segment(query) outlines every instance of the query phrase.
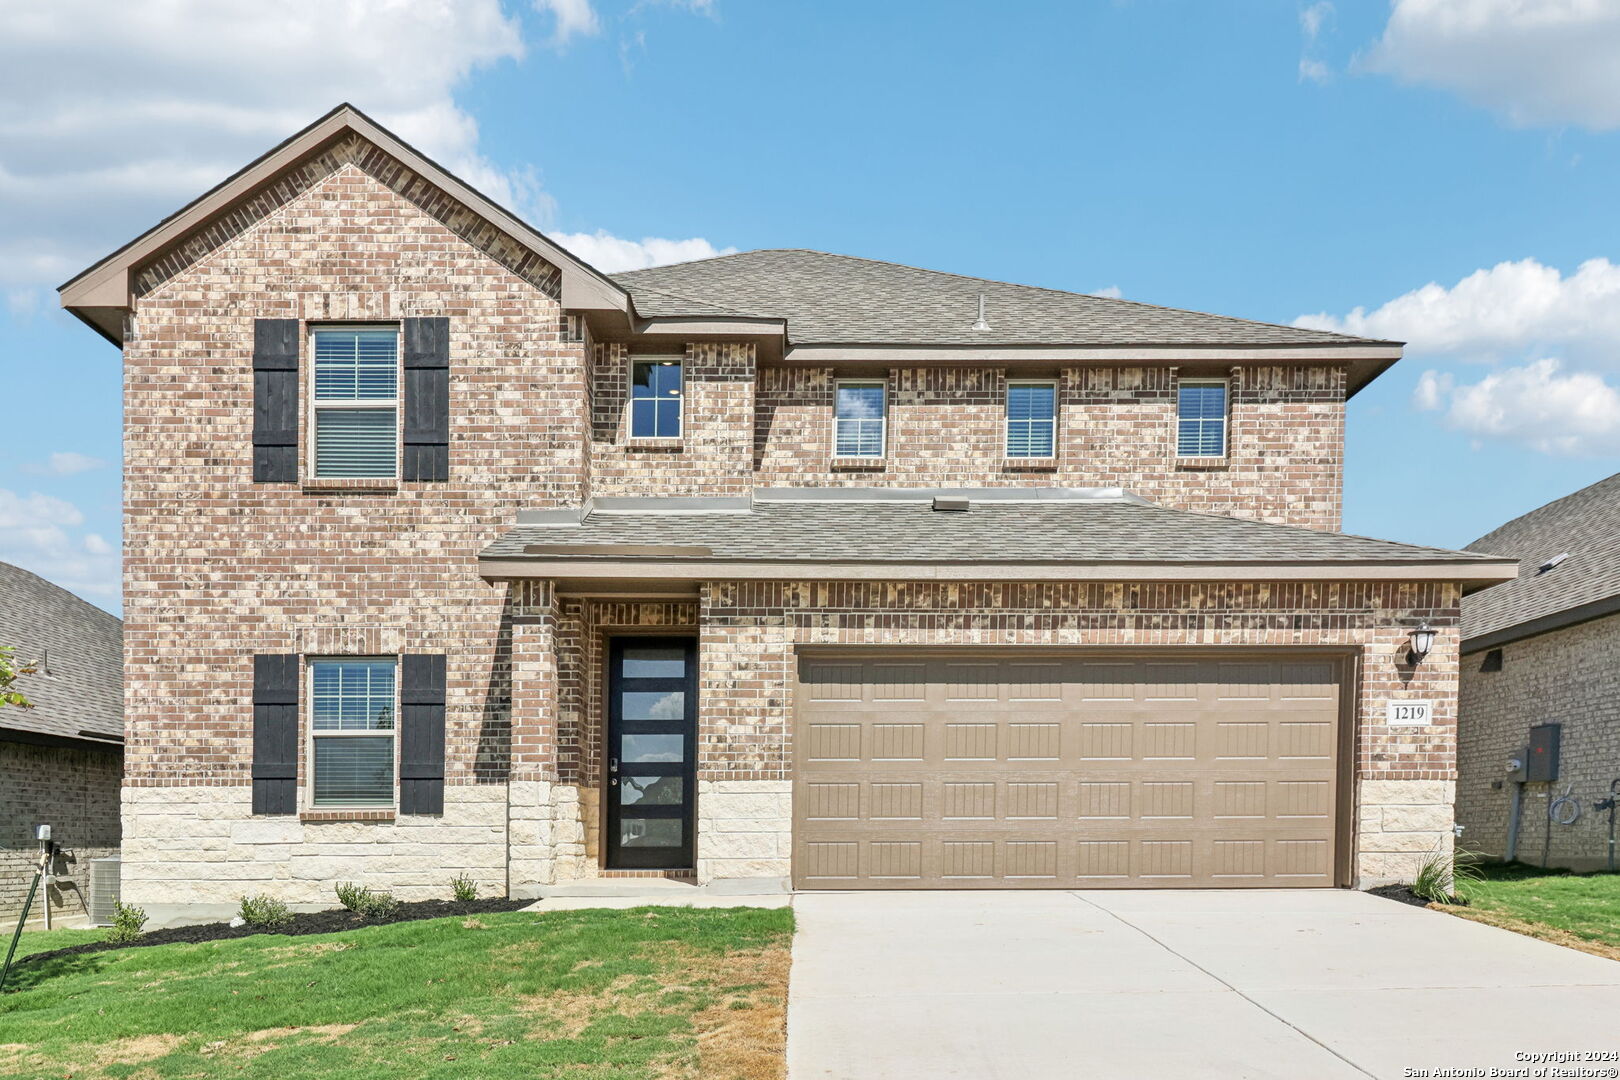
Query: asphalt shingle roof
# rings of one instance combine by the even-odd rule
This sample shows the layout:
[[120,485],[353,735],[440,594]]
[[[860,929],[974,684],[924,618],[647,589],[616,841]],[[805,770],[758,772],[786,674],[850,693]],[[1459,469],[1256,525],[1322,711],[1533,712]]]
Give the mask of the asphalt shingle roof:
[[[981,345],[1191,345],[1212,346],[1369,344],[1368,339],[1115,299],[980,279],[884,262],[805,250],[762,250],[618,274],[612,278],[631,293],[638,313],[646,317],[708,314],[786,319],[788,339],[795,344]],[[990,331],[973,331],[979,295],[984,294]]]
[[29,709],[0,705],[0,728],[81,739],[85,731],[112,737],[123,735],[122,626],[120,619],[38,576],[13,565],[0,562],[0,644],[13,646],[17,660],[43,662],[40,672],[19,678],[13,687],[23,692],[36,707]]
[[904,502],[756,502],[752,510],[732,512],[591,512],[579,526],[517,525],[485,549],[482,558],[523,558],[528,545],[650,545],[707,547],[715,560],[1040,563],[1264,563],[1284,561],[1319,561],[1325,563],[1489,561],[1486,556],[1164,508],[1130,501],[983,502],[964,512],[933,510],[930,501]]
[[[1620,596],[1620,473],[1515,519],[1468,545],[1467,550],[1520,559],[1519,578],[1484,589],[1466,598],[1463,604],[1463,639],[1476,638],[1593,602]],[[1569,557],[1543,573],[1538,567],[1567,551]]]

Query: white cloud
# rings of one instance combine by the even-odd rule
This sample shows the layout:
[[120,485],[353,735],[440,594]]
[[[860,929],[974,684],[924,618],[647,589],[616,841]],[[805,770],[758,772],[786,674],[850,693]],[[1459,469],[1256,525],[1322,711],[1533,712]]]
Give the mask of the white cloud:
[[1299,15],[1302,32],[1307,41],[1314,41],[1324,25],[1334,12],[1334,5],[1326,0],[1315,3],[1301,9]]
[[120,562],[116,548],[94,532],[76,538],[75,531],[84,524],[84,514],[71,502],[37,492],[26,495],[0,488],[0,559],[31,571],[79,594],[115,600],[119,592]]
[[1395,0],[1390,19],[1380,40],[1362,62],[1366,69],[1387,74],[1405,82],[1437,86],[1494,112],[1516,126],[1575,124],[1600,131],[1620,127],[1620,9],[1614,0]]
[[1500,263],[1491,268],[1478,270],[1448,287],[1432,282],[1369,311],[1361,306],[1341,317],[1323,313],[1298,317],[1294,325],[1376,338],[1408,341],[1413,352],[1459,354],[1484,361],[1526,351],[1560,344],[1588,363],[1620,370],[1620,267],[1602,258],[1585,261],[1569,276],[1534,259]]
[[[54,285],[162,218],[341,101],[350,101],[487,194],[545,227],[555,208],[533,169],[501,167],[480,149],[478,123],[456,103],[455,94],[480,68],[524,59],[522,25],[495,0],[281,0],[273,5],[237,0],[18,0],[6,5],[6,29],[0,36],[0,283],[16,286],[7,301],[15,314],[27,314],[26,289]],[[588,0],[532,0],[556,17],[556,41],[596,32],[602,24]]]
[[1493,372],[1474,384],[1453,385],[1450,377],[1426,371],[1413,397],[1419,408],[1434,410],[1445,407],[1443,424],[1480,440],[1497,440],[1520,444],[1542,453],[1571,456],[1620,455],[1620,391],[1595,374],[1584,372],[1564,373],[1559,360],[1545,357],[1524,365]]
[[65,476],[105,467],[108,463],[101,459],[75,452],[53,452],[45,463],[32,463],[21,466],[20,471],[28,474]]
[[1299,62],[1298,77],[1301,82],[1312,82],[1320,84],[1328,82],[1331,77],[1331,71],[1324,62],[1301,57]]
[[576,36],[590,36],[600,32],[601,23],[589,0],[533,0],[534,9],[543,13],[550,12],[555,18],[554,42],[560,47]]
[[1089,295],[1105,298],[1117,299],[1123,296],[1122,290],[1116,285],[1110,285],[1094,291]]
[[615,237],[603,230],[592,233],[556,233],[551,237],[572,253],[600,270],[610,273],[707,258],[736,253],[735,247],[717,249],[707,240],[700,238],[678,240],[650,237],[637,241]]

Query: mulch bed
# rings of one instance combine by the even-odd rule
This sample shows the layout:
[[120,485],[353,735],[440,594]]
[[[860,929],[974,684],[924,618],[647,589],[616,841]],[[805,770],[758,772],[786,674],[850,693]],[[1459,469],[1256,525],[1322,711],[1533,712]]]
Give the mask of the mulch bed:
[[[1427,907],[1431,904],[1429,900],[1414,893],[1408,885],[1402,884],[1391,884],[1367,890],[1370,894],[1416,906]],[[1467,902],[1460,897],[1454,897],[1451,903],[1455,906],[1464,906]]]
[[30,964],[77,955],[127,948],[236,939],[261,934],[292,936],[333,933],[365,927],[425,919],[505,913],[531,906],[536,901],[494,898],[467,901],[433,900],[402,903],[390,914],[368,918],[343,908],[296,914],[286,923],[272,930],[248,925],[234,927],[225,921],[150,931],[127,943],[91,942],[32,954],[18,960],[18,964]]

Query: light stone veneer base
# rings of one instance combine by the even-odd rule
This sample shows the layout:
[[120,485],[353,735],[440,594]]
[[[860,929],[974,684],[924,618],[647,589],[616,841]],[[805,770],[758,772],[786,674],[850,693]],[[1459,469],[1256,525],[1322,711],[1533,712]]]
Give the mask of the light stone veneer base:
[[123,789],[122,900],[138,906],[228,905],[233,909],[243,895],[263,892],[295,905],[333,906],[335,883],[350,880],[389,891],[402,900],[450,898],[452,879],[463,873],[475,879],[483,896],[504,895],[507,885],[507,785],[459,785],[446,788],[444,816],[404,816],[393,822],[302,822],[295,816],[253,817],[250,787],[131,787]]
[[702,885],[718,879],[786,878],[791,872],[792,836],[792,782],[788,780],[740,781],[736,780],[700,781],[698,790],[697,879]]
[[1433,780],[1360,780],[1358,787],[1356,834],[1356,887],[1365,889],[1398,882],[1410,882],[1425,860],[1438,852],[1448,854],[1453,850],[1455,782]]

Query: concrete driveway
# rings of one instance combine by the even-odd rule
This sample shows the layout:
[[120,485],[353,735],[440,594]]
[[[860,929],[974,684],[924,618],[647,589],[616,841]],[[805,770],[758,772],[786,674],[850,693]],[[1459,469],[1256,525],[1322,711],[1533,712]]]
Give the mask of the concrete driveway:
[[[1620,1052],[1620,964],[1445,915],[1350,891],[828,893],[799,895],[788,1023],[789,1080],[970,1077],[978,1079],[1255,1077],[1306,1078],[1442,1076],[1442,1070],[1541,1069],[1519,1055],[1552,1052]],[[1605,1071],[1564,1075],[1614,1076],[1615,1059],[1572,1064]]]

